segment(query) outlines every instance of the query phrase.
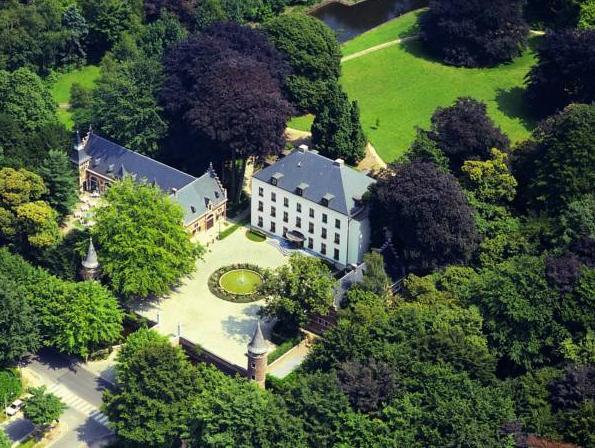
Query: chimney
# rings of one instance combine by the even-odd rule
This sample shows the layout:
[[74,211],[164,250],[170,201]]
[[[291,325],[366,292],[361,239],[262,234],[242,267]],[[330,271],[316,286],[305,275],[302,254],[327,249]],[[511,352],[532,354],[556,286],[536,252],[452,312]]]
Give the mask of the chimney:
[[339,166],[339,167],[343,165],[344,165],[344,160],[339,158],[337,159],[333,162],[334,167],[335,166]]
[[175,197],[177,193],[178,189],[177,191],[177,188],[173,187],[171,189],[171,194]]
[[308,151],[309,147],[307,145],[303,144],[302,144],[298,146],[298,150],[303,153]]

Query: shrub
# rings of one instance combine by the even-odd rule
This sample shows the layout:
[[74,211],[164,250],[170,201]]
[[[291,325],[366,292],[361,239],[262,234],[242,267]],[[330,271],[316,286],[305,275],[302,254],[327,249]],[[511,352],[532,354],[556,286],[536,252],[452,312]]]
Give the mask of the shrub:
[[2,405],[7,404],[11,402],[20,396],[22,392],[22,386],[20,377],[16,371],[7,369],[0,371],[0,398]]

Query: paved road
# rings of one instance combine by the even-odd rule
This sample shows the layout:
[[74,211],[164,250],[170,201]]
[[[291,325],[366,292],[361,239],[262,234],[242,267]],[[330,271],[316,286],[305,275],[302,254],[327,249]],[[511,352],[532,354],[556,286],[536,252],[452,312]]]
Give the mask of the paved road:
[[60,421],[65,425],[65,430],[61,437],[50,445],[54,448],[73,448],[81,446],[90,446],[96,441],[112,435],[111,431],[107,427],[107,418],[98,410],[102,404],[102,395],[104,390],[110,387],[109,383],[86,370],[69,359],[48,350],[43,350],[37,355],[32,357],[24,363],[24,367],[38,379],[40,383],[45,384],[49,391],[60,397],[68,407]]
[[31,432],[34,428],[33,424],[28,420],[23,417],[20,413],[9,421],[0,426],[5,432],[11,441],[15,442],[20,440]]

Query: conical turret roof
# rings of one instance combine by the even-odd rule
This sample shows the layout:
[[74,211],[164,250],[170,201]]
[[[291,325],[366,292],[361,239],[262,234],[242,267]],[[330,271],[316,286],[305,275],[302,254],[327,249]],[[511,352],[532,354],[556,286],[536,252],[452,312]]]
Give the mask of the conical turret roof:
[[263,355],[268,351],[268,347],[264,338],[260,325],[260,321],[257,321],[257,325],[255,329],[254,333],[250,342],[248,345],[248,353],[256,355]]
[[88,269],[95,269],[99,267],[99,263],[97,257],[96,251],[93,244],[92,239],[91,237],[89,240],[89,245],[86,257],[82,262],[83,267],[87,268]]

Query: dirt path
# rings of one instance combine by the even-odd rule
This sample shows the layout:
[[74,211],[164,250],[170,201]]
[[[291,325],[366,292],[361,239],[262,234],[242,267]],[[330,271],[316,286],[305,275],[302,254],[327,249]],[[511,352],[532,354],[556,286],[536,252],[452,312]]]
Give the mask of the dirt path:
[[410,36],[394,40],[380,44],[352,54],[344,57],[341,60],[342,63],[365,55],[392,46],[408,41],[413,40],[418,38],[420,36],[414,35],[416,36]]

